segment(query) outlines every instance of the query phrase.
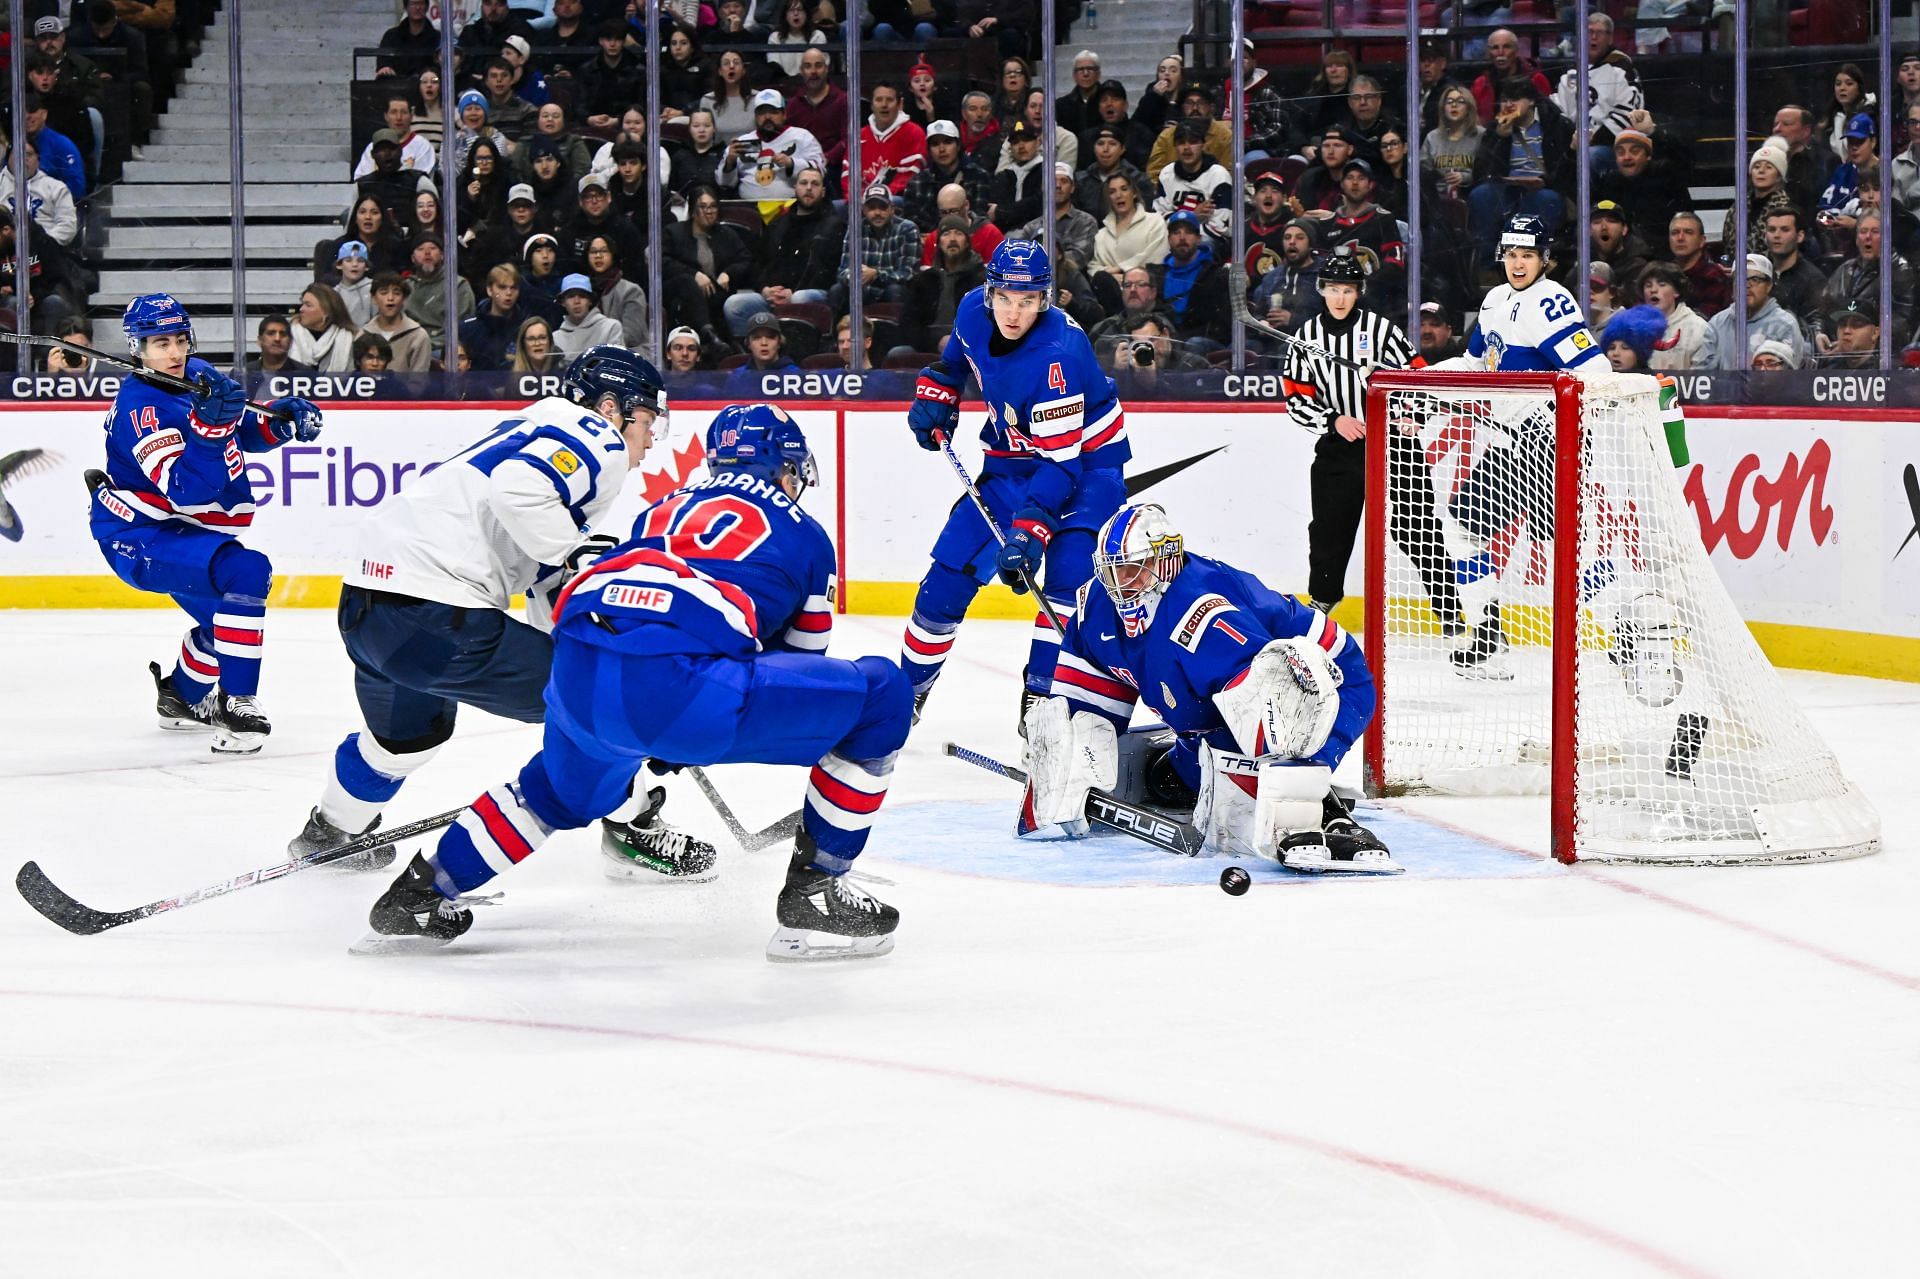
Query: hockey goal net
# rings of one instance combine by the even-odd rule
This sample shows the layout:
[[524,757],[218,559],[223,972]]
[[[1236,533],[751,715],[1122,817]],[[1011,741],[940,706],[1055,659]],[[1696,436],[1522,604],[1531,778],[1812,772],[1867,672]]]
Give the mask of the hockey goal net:
[[1574,859],[1700,864],[1801,861],[1863,855],[1879,848],[1877,814],[1848,781],[1755,642],[1709,561],[1668,450],[1657,381],[1649,376],[1430,372],[1375,372],[1368,403],[1367,651],[1380,683],[1380,707],[1364,746],[1371,793],[1542,794],[1549,796],[1553,855]]

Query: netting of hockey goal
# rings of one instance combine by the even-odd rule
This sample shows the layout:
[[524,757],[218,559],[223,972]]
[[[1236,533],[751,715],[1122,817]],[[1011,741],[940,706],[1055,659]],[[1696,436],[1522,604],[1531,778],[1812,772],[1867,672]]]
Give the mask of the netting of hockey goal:
[[1788,694],[1712,568],[1665,441],[1657,381],[1649,376],[1380,371],[1372,375],[1368,408],[1367,650],[1381,688],[1379,710],[1364,743],[1370,793],[1543,794],[1550,798],[1552,851],[1558,859],[1709,864],[1794,862],[1864,855],[1879,848],[1878,816]]

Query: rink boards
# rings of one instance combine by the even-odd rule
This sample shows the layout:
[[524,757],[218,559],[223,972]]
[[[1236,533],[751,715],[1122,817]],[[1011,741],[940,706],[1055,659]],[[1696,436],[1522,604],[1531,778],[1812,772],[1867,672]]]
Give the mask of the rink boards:
[[[1885,410],[1812,410],[1695,408],[1688,424],[1693,464],[1678,475],[1716,565],[1771,657],[1781,665],[1910,679],[1920,678],[1920,434],[1909,413]],[[514,406],[441,403],[389,408],[331,405],[322,440],[249,457],[260,512],[246,538],[275,562],[277,606],[331,606],[343,568],[362,550],[366,513],[497,423]],[[1272,405],[1241,403],[1141,406],[1126,413],[1135,458],[1128,471],[1134,496],[1165,504],[1193,548],[1255,570],[1273,584],[1299,589],[1306,577],[1307,475],[1316,441]],[[898,409],[829,405],[791,410],[815,447],[822,480],[805,504],[833,532],[841,557],[844,611],[904,614],[938,523],[960,492],[946,465],[916,448]],[[0,607],[162,606],[108,577],[88,531],[82,471],[100,460],[102,404],[54,408],[10,403],[0,414],[0,471],[15,451],[38,447],[58,456],[3,482],[0,527],[17,520],[18,540],[0,541]],[[623,532],[641,506],[704,472],[701,438],[717,403],[675,405],[669,432],[630,482],[607,527]],[[985,615],[1021,616],[1023,605],[996,588],[976,608]],[[1360,592],[1362,556],[1355,553],[1348,590]],[[977,408],[962,415],[965,438],[984,415]],[[977,445],[962,452],[978,472]]]

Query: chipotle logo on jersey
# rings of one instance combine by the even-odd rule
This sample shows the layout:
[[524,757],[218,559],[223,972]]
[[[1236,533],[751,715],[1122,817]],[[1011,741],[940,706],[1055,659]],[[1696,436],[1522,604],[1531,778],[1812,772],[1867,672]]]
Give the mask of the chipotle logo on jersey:
[[1794,531],[1804,507],[1806,528],[1816,546],[1827,543],[1836,515],[1825,494],[1832,462],[1832,451],[1826,440],[1816,440],[1802,455],[1789,450],[1773,476],[1765,475],[1762,461],[1756,453],[1747,453],[1732,468],[1716,515],[1714,499],[1707,493],[1704,468],[1696,464],[1686,479],[1682,492],[1699,521],[1703,543],[1709,554],[1724,543],[1735,559],[1750,560],[1767,541],[1770,531],[1780,551],[1792,550]]

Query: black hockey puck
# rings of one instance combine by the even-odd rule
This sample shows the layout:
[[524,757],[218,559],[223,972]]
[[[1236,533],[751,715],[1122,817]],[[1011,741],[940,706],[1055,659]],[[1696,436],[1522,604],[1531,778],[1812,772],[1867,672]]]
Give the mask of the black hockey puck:
[[1230,895],[1238,896],[1246,893],[1251,885],[1251,878],[1245,870],[1237,866],[1230,866],[1222,871],[1219,880],[1220,888]]

